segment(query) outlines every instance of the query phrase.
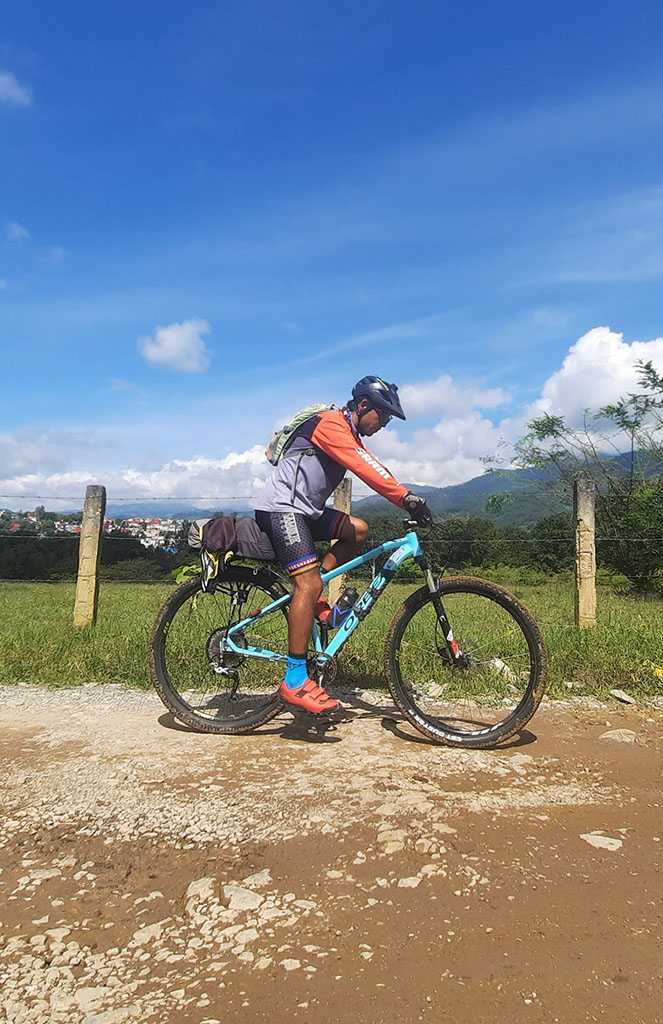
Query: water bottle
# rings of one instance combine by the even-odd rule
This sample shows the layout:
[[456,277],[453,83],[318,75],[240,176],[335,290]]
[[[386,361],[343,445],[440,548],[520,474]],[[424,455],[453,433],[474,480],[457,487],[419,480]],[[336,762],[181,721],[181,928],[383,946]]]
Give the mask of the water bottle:
[[346,587],[339,597],[332,609],[332,614],[329,621],[329,625],[333,628],[339,628],[350,613],[352,608],[358,599],[359,595],[358,591],[353,587]]

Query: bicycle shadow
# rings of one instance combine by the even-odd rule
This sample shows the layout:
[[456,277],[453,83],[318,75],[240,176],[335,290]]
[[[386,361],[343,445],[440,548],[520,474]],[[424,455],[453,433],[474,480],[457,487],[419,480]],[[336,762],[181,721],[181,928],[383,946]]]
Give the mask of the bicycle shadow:
[[[435,747],[442,745],[418,733],[405,717],[388,699],[379,705],[375,705],[364,700],[361,695],[354,692],[349,693],[343,692],[342,698],[345,704],[349,704],[353,707],[362,709],[365,713],[358,717],[381,717],[381,727],[399,739],[412,743]],[[531,745],[539,737],[528,729],[522,729],[512,737],[493,748],[497,751]]]
[[[341,725],[351,721],[349,715],[336,720],[308,721],[296,715],[287,721],[281,720],[282,713],[268,724],[251,731],[251,735],[256,738],[263,736],[279,736],[283,739],[311,743],[339,743],[343,737],[339,735],[328,735],[337,730]],[[206,730],[193,728],[178,721],[171,712],[166,712],[157,717],[158,724],[164,728],[177,732],[199,735],[211,735]],[[230,741],[243,739],[248,733],[224,734],[223,738]]]
[[[338,691],[334,694],[342,701],[342,710],[336,715],[317,719],[312,715],[284,708],[271,722],[250,732],[253,737],[278,736],[284,740],[317,744],[342,742],[342,728],[363,720],[380,719],[381,728],[400,740],[436,748],[442,745],[417,732],[389,699],[375,703],[367,701],[356,691]],[[536,742],[538,736],[528,729],[524,729],[492,750],[501,751],[526,746]],[[204,734],[206,730],[197,730],[181,723],[169,711],[159,715],[158,722],[162,727],[180,732]],[[236,735],[226,734],[224,739],[242,739],[248,733],[241,733]]]

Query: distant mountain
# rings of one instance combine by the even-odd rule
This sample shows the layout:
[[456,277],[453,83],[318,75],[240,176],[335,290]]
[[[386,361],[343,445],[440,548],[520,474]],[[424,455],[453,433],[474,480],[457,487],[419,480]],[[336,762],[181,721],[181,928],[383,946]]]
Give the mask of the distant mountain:
[[[490,472],[474,478],[464,483],[441,488],[406,484],[415,493],[425,497],[430,509],[437,518],[465,517],[476,516],[489,519],[497,524],[527,525],[553,514],[570,511],[572,506],[570,497],[554,486],[554,482],[549,475],[533,469]],[[396,517],[402,514],[384,500],[370,496],[353,503],[353,510],[363,516],[391,515]],[[491,511],[487,506],[490,499],[498,494],[506,494],[510,499]]]
[[181,503],[157,501],[151,501],[116,504],[111,502],[106,507],[106,518],[151,518],[190,519],[204,518],[236,512],[241,515],[246,515],[252,512],[245,503],[238,503],[233,506],[222,506],[199,508],[186,505],[186,499],[181,499]]

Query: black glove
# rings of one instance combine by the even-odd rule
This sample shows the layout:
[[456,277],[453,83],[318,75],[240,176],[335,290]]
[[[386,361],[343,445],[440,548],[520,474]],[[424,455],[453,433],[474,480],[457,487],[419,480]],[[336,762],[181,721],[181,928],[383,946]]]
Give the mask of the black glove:
[[420,525],[427,526],[433,524],[433,517],[424,498],[409,491],[405,496],[403,500],[404,507],[411,517]]

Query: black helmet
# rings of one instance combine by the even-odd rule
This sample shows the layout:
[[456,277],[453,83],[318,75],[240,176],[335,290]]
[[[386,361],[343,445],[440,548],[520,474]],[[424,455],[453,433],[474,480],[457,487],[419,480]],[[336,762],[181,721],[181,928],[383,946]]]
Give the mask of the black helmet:
[[355,403],[364,398],[368,400],[373,408],[386,413],[390,416],[394,416],[402,420],[406,420],[398,395],[398,387],[394,384],[390,384],[378,377],[369,375],[364,377],[356,383],[352,390],[352,396]]

